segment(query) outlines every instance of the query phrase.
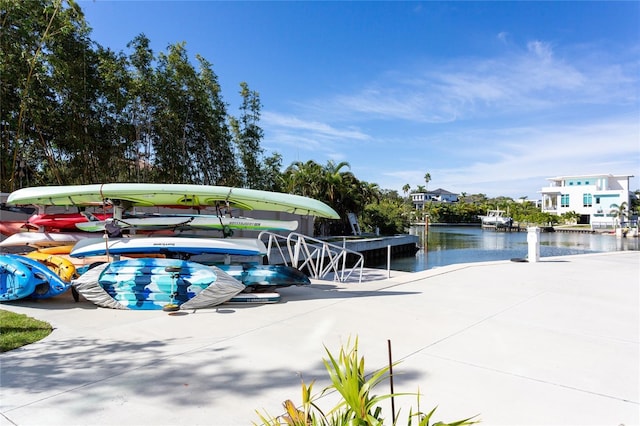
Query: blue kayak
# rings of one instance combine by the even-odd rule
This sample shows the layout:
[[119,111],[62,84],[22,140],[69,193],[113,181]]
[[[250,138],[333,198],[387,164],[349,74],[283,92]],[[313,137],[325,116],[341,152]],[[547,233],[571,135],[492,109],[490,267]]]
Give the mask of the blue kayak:
[[[139,258],[113,262],[105,266],[97,279],[100,287],[117,302],[119,308],[146,310],[163,309],[166,305],[191,306],[201,307],[197,300],[206,299],[207,293],[212,291],[219,280],[218,274],[211,268],[201,264],[177,259],[149,258]],[[227,285],[219,291],[224,295],[222,302],[244,289],[241,284],[236,281],[236,286]],[[204,301],[205,305],[213,302]],[[81,292],[85,289],[80,287]]]
[[30,269],[22,263],[8,255],[0,255],[0,301],[9,301],[21,299],[27,297],[34,292],[37,283]]
[[311,284],[310,280],[304,273],[293,267],[281,265],[264,265],[253,263],[245,263],[243,264],[231,264],[215,265],[219,268],[248,287],[252,287],[253,291],[265,291],[290,286],[298,286]]
[[70,288],[71,284],[62,280],[55,272],[36,260],[24,256],[8,254],[5,256],[26,267],[30,272],[35,285],[34,289],[28,296],[37,299],[45,299],[57,296],[65,292]]

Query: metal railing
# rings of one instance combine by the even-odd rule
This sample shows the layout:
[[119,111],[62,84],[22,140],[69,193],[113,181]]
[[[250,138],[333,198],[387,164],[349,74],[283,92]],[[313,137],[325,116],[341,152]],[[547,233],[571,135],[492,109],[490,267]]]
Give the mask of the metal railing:
[[[269,262],[274,254],[279,255],[284,264],[302,270],[306,268],[313,279],[323,279],[333,273],[333,280],[343,282],[349,279],[354,272],[359,270],[358,282],[361,283],[364,266],[364,256],[359,252],[334,244],[297,233],[291,233],[286,237],[268,231],[264,231],[259,234],[258,238],[264,242],[267,247],[267,255]],[[347,260],[348,255],[355,259],[355,263],[348,267]],[[268,238],[265,243],[264,237]]]

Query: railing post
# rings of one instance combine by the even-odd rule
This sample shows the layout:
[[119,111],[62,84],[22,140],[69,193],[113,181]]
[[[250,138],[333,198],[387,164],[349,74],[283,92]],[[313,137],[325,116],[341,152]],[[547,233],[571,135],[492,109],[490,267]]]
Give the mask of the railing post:
[[387,248],[387,272],[388,278],[391,278],[391,245],[388,245]]

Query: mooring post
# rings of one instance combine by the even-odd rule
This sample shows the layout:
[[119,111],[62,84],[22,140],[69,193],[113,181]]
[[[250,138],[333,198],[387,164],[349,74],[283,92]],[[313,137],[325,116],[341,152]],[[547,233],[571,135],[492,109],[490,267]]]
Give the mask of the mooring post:
[[528,262],[533,263],[538,262],[540,258],[540,243],[539,245],[540,227],[527,227],[528,233],[527,237],[528,245]]

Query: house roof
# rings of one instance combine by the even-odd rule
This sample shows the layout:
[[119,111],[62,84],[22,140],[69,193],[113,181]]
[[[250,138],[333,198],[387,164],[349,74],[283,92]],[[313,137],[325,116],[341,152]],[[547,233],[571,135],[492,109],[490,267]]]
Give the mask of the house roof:
[[582,178],[630,178],[635,176],[630,174],[626,175],[600,174],[588,174],[586,175],[575,175],[561,176],[546,178],[546,180],[553,181]]
[[448,191],[441,188],[438,188],[438,189],[431,191],[427,192],[430,194],[441,195],[459,195]]

